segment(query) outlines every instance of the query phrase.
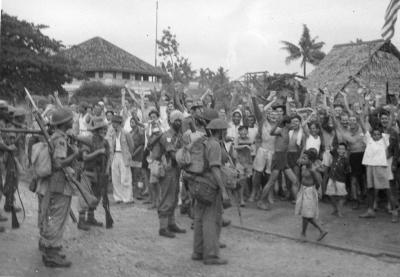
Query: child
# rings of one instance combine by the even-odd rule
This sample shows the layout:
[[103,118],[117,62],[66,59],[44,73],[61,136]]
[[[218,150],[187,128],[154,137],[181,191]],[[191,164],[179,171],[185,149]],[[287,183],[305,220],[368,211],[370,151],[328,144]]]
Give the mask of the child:
[[330,199],[334,210],[332,214],[341,217],[343,216],[342,211],[343,205],[347,194],[346,187],[346,176],[350,171],[350,165],[348,159],[346,158],[347,146],[345,143],[339,143],[338,148],[331,151],[332,159],[331,167],[329,173],[329,178],[326,191],[326,195],[330,196]]
[[239,136],[235,142],[234,148],[236,156],[236,167],[240,174],[240,183],[239,198],[240,204],[243,208],[245,206],[243,192],[244,192],[244,188],[247,184],[247,180],[252,174],[252,147],[253,143],[248,135],[248,127],[243,125],[238,128]]
[[[367,192],[368,211],[360,216],[362,218],[374,218],[375,214],[373,207],[375,192],[375,190],[385,190],[387,197],[391,202],[392,207],[395,207],[395,201],[391,192],[388,177],[388,171],[387,152],[389,144],[387,137],[383,137],[381,128],[375,126],[370,133],[366,132],[365,138],[366,146],[362,162],[366,167],[366,175],[368,194]],[[398,211],[394,208],[392,211],[392,222],[398,222]]]
[[295,213],[302,216],[302,230],[301,237],[304,242],[306,239],[306,231],[309,222],[314,226],[320,231],[320,235],[316,241],[321,241],[328,233],[320,227],[316,221],[318,217],[319,212],[318,205],[318,193],[316,187],[320,185],[322,181],[321,175],[314,169],[313,169],[312,165],[318,157],[317,150],[312,148],[303,152],[303,154],[300,159],[301,173],[302,181],[300,190],[297,197],[296,205],[295,209]]

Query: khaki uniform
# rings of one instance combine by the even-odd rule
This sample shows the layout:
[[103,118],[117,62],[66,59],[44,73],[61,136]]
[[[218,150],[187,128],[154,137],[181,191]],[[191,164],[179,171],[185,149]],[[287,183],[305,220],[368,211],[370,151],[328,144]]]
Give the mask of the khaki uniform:
[[[68,217],[70,211],[70,207],[73,190],[61,169],[58,169],[53,171],[49,181],[48,188],[41,202],[41,206],[40,210],[43,214],[42,215],[40,235],[40,243],[46,247],[57,247],[61,246],[62,239]],[[53,159],[62,159],[67,157],[67,135],[60,130],[56,129],[54,133],[51,137],[51,142],[54,147]]]
[[165,175],[159,179],[160,183],[161,196],[158,212],[160,223],[160,229],[164,229],[171,225],[175,225],[175,217],[174,213],[178,203],[180,169],[175,160],[175,154],[177,150],[182,147],[182,137],[180,133],[176,133],[173,129],[168,129],[161,137],[158,143],[162,147],[156,160],[161,161],[163,156],[165,156],[166,163],[163,164],[165,171]]
[[[194,211],[194,238],[193,253],[202,255],[204,259],[215,258],[219,256],[219,240],[222,224],[222,214],[223,210],[222,203],[222,192],[218,190],[215,200],[212,204],[208,206],[195,200]],[[220,167],[223,163],[224,157],[224,153],[217,139],[210,137],[206,144],[205,157],[210,168],[215,166]],[[209,168],[204,174],[207,179],[211,179],[211,172]]]

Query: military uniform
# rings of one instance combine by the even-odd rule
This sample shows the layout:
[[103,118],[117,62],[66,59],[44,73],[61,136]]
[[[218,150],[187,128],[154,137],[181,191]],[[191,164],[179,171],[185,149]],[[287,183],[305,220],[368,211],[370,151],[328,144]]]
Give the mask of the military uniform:
[[182,138],[181,134],[176,132],[171,128],[160,137],[159,143],[161,147],[160,156],[156,159],[161,161],[162,156],[165,155],[166,164],[162,165],[165,167],[165,176],[160,177],[160,184],[161,192],[160,201],[158,209],[158,213],[160,222],[160,229],[166,229],[170,226],[176,225],[174,213],[178,203],[180,170],[175,160],[174,156],[177,150],[182,147]]
[[[107,189],[106,185],[108,182],[108,178],[105,180],[100,180],[101,176],[106,176],[107,165],[109,160],[110,154],[110,147],[108,141],[104,138],[97,134],[93,134],[88,137],[89,138],[90,146],[87,146],[83,151],[88,153],[92,153],[99,149],[105,148],[105,153],[103,158],[99,156],[89,161],[84,161],[84,170],[82,178],[84,178],[83,182],[84,181],[89,183],[90,189],[93,194],[97,199],[95,205],[89,207],[81,195],[80,194],[79,201],[80,208],[79,217],[79,224],[84,225],[83,222],[91,225],[98,226],[102,226],[103,224],[97,221],[94,216],[94,212],[100,201],[102,197],[102,193]],[[85,214],[87,211],[87,218],[85,222]]]
[[[44,248],[43,261],[46,266],[55,267],[68,267],[72,264],[64,258],[66,257],[59,253],[61,247],[63,235],[69,214],[73,189],[71,185],[67,180],[62,168],[58,168],[54,162],[68,158],[68,145],[67,140],[69,136],[57,127],[51,137],[50,142],[54,148],[52,155],[53,167],[49,180],[47,189],[41,201],[41,205],[40,209],[42,218],[39,243]],[[60,109],[53,112],[50,124],[56,126],[68,123],[72,118],[72,112],[67,109]],[[66,166],[65,170],[72,170]]]
[[[217,184],[211,170],[214,167],[220,167],[228,161],[228,154],[221,146],[220,142],[212,135],[205,143],[205,157],[208,167],[201,177],[209,180],[208,184],[216,189],[216,193],[214,201],[209,205],[203,203],[199,201],[195,200],[194,211],[194,239],[192,260],[204,260],[204,264],[225,264],[228,262],[219,258],[219,252],[220,244],[219,240],[221,231],[223,207],[222,202],[222,191]],[[209,129],[227,129],[227,123],[220,119],[213,119],[207,127]],[[196,178],[194,178],[193,182],[196,182]]]
[[[222,224],[222,192],[218,189],[215,201],[209,206],[206,205],[198,201],[195,201],[194,210],[194,254],[202,255],[204,259],[218,257],[219,253],[219,240]],[[212,137],[206,142],[205,157],[210,168],[214,166],[218,167],[222,166],[222,150],[218,141]],[[210,169],[203,174],[208,179],[212,179]]]

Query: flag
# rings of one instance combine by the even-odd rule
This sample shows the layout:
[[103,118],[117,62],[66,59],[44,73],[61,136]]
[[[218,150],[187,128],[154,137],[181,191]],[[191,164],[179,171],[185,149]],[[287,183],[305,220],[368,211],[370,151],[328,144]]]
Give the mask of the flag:
[[397,13],[400,7],[400,0],[391,0],[385,14],[385,21],[384,25],[382,29],[382,36],[385,40],[389,40],[393,37],[394,33],[394,27],[397,20]]

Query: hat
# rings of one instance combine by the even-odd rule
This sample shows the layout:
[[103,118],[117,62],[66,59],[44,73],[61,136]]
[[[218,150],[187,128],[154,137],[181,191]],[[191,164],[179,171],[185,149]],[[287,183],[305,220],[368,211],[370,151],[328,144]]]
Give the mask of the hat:
[[205,120],[210,121],[219,117],[218,112],[216,110],[208,108],[204,109],[204,110],[202,114],[202,118]]
[[229,125],[228,124],[225,120],[218,118],[217,119],[213,119],[207,126],[206,128],[214,130],[219,130],[228,129]]
[[113,123],[117,123],[121,124],[123,121],[123,120],[122,116],[118,115],[113,115],[112,120]]
[[176,121],[177,120],[183,120],[184,116],[183,116],[182,112],[181,112],[177,110],[173,110],[170,114],[170,122],[172,123]]
[[158,110],[154,109],[150,110],[150,112],[148,114],[149,118],[151,115],[152,114],[154,114],[152,113],[156,114],[157,118],[158,117],[160,116]]
[[21,116],[25,116],[26,114],[26,113],[25,109],[21,108],[15,108],[14,115],[16,117]]
[[237,113],[241,116],[239,117],[242,117],[242,113],[240,109],[237,109],[232,112],[232,116],[236,113]]
[[73,114],[71,110],[67,108],[59,108],[61,109],[56,109],[52,114],[50,121],[50,125],[56,126],[67,122],[73,119]]
[[6,101],[2,100],[0,100],[0,110],[7,110],[8,109],[8,105]]
[[102,117],[94,117],[91,124],[92,126],[87,129],[90,131],[94,131],[101,128],[105,128],[109,126],[107,124]]
[[104,106],[105,105],[103,101],[99,101],[98,104],[102,106]]

